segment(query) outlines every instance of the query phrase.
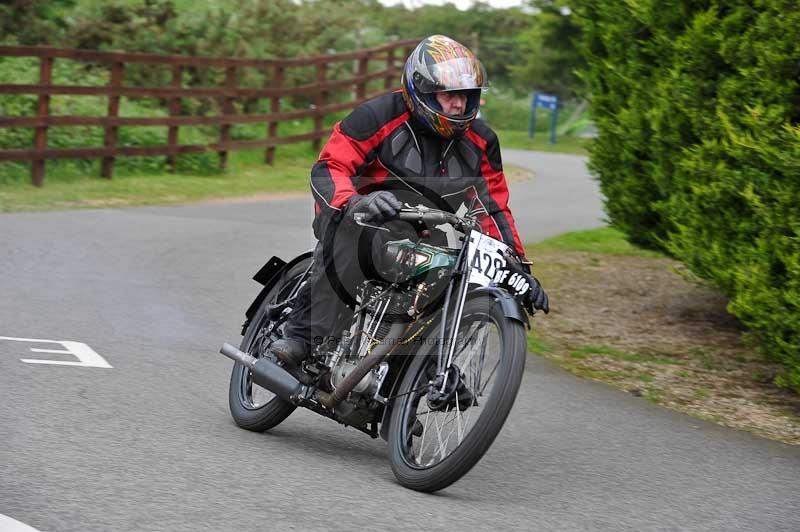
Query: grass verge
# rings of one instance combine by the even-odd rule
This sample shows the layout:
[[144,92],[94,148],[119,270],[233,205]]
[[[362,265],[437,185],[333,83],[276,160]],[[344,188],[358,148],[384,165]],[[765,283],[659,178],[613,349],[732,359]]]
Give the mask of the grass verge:
[[538,133],[532,140],[526,131],[514,130],[497,129],[496,132],[500,141],[501,148],[507,148],[581,155],[588,155],[587,147],[590,140],[571,136],[557,137],[555,144],[550,144],[547,134]]
[[129,206],[191,202],[203,199],[233,197],[270,193],[308,192],[308,178],[310,169],[317,154],[306,144],[288,147],[279,147],[274,166],[264,164],[262,150],[230,152],[228,169],[224,171],[173,174],[165,171],[155,174],[120,173],[110,180],[96,177],[100,173],[92,171],[92,175],[54,172],[48,173],[43,187],[35,188],[27,181],[17,181],[0,185],[0,212],[10,212]]
[[621,232],[608,228],[565,234],[528,247],[528,256],[534,257],[534,271],[550,294],[551,310],[549,315],[536,315],[528,341],[529,352],[538,354],[580,377],[601,381],[651,402],[710,421],[788,443],[800,444],[800,396],[775,387],[772,380],[780,367],[765,361],[743,342],[741,325],[726,311],[727,300],[701,284],[690,281],[680,263],[653,252],[640,250],[624,241]]

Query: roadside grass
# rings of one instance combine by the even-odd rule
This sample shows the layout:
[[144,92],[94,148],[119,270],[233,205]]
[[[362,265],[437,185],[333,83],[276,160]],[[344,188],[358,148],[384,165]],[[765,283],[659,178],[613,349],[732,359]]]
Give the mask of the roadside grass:
[[537,132],[534,138],[530,138],[527,131],[504,129],[500,128],[495,130],[498,136],[501,148],[507,148],[527,150],[581,155],[585,156],[588,155],[587,147],[590,139],[581,138],[570,136],[557,137],[555,144],[550,144],[548,135]]
[[[133,206],[192,202],[198,200],[299,192],[309,193],[309,172],[319,153],[309,142],[276,146],[274,165],[264,164],[264,149],[229,151],[227,169],[220,170],[218,154],[213,151],[176,157],[176,172],[168,171],[165,157],[117,157],[113,180],[100,178],[100,160],[53,160],[47,162],[44,185],[38,189],[30,184],[30,164],[0,163],[0,212],[11,212]],[[219,127],[187,127],[180,128],[179,139],[181,143],[208,144],[219,138]],[[313,130],[312,119],[287,121],[279,124],[278,135],[282,137],[306,133]],[[265,136],[264,125],[244,125],[231,131],[233,139],[256,139]],[[330,127],[347,113],[341,112],[325,116],[324,127]],[[164,136],[166,142],[166,128],[161,128]]]
[[534,252],[551,251],[587,252],[593,254],[660,258],[664,256],[660,253],[639,248],[626,241],[622,232],[610,227],[603,227],[588,230],[568,232],[542,241],[533,246]]
[[578,377],[600,381],[648,401],[706,420],[788,443],[800,444],[800,396],[774,387],[773,380],[780,367],[756,354],[742,339],[742,326],[726,312],[727,299],[683,274],[679,263],[658,253],[639,249],[626,242],[620,232],[609,227],[568,233],[528,246],[526,254],[534,260],[534,271],[550,295],[551,309],[550,315],[538,314],[531,320],[532,329],[528,334],[528,351],[549,360]]
[[539,354],[552,352],[555,348],[546,342],[542,341],[536,334],[536,330],[530,330],[527,336],[527,347],[528,351]]
[[[255,196],[266,194],[304,193],[310,196],[309,181],[310,169],[318,154],[306,145],[298,146],[280,147],[273,166],[263,163],[263,150],[229,152],[228,170],[224,171],[170,173],[165,171],[155,174],[120,172],[111,180],[99,178],[99,162],[91,172],[81,174],[73,171],[48,173],[43,187],[35,188],[26,179],[0,185],[0,212],[17,212],[173,204],[215,199]],[[510,182],[533,179],[532,171],[507,164],[506,173]]]
[[192,202],[204,199],[233,197],[272,193],[308,192],[308,179],[310,168],[317,154],[308,143],[278,147],[274,166],[264,164],[264,150],[230,151],[227,170],[198,170],[179,173],[169,173],[165,166],[160,173],[117,172],[111,180],[98,177],[99,161],[91,172],[58,171],[56,167],[47,173],[43,187],[35,188],[26,180],[19,180],[0,185],[0,212],[9,212],[111,207]]

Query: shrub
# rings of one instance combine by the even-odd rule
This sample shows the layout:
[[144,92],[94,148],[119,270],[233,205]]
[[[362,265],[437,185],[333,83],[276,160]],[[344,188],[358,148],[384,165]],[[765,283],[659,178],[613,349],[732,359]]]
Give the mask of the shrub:
[[684,0],[623,2],[612,0],[581,0],[577,11],[583,32],[581,47],[589,65],[583,73],[592,94],[592,112],[600,134],[590,147],[591,168],[599,179],[610,221],[636,243],[664,250],[686,263],[695,273],[714,282],[731,300],[728,309],[747,325],[767,355],[784,363],[785,371],[776,382],[800,392],[800,60],[800,8],[795,1],[771,0],[713,2]]

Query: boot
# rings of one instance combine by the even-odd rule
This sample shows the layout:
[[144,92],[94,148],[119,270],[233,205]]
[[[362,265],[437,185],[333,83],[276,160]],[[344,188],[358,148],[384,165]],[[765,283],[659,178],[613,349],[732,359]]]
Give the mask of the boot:
[[276,356],[280,360],[287,364],[298,366],[310,355],[311,350],[309,345],[302,341],[290,338],[285,338],[275,341],[270,347],[270,352]]

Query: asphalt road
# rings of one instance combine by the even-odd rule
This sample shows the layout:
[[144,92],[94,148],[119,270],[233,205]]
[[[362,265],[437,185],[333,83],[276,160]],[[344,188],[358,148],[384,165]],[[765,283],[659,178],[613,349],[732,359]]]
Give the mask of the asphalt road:
[[[254,434],[235,427],[227,410],[227,389],[231,362],[216,353],[223,341],[237,341],[244,310],[259,289],[250,277],[272,253],[286,258],[312,245],[310,198],[291,200],[127,209],[0,215],[0,532],[16,531],[10,517],[44,532],[293,530],[376,530],[707,531],[800,531],[800,449],[709,424],[650,405],[644,400],[592,382],[575,379],[532,354],[515,407],[499,437],[482,461],[460,482],[433,496],[400,488],[390,471],[384,443],[301,410],[268,434]],[[533,181],[512,184],[512,205],[524,240],[533,241],[567,230],[603,225],[599,194],[579,157],[506,151],[505,161],[531,166],[538,174]],[[76,355],[33,350],[79,351],[80,345],[47,343],[40,340],[81,342],[113,368],[29,363],[20,359],[77,362]]]

